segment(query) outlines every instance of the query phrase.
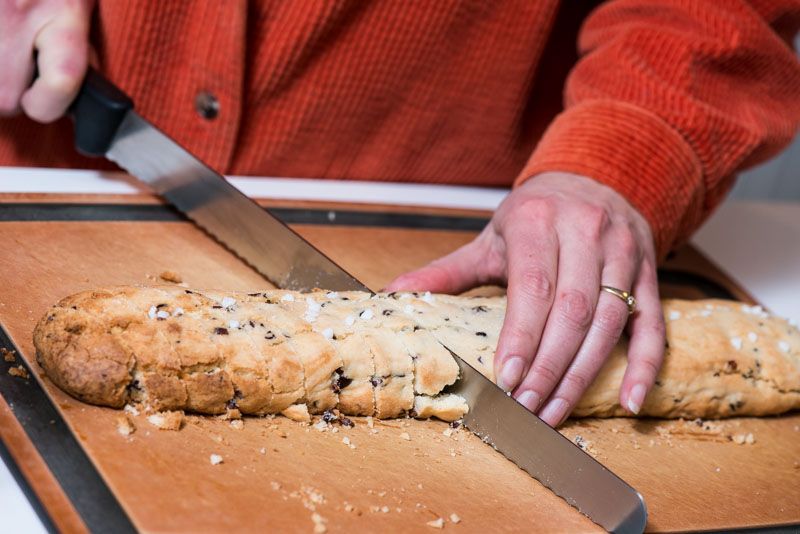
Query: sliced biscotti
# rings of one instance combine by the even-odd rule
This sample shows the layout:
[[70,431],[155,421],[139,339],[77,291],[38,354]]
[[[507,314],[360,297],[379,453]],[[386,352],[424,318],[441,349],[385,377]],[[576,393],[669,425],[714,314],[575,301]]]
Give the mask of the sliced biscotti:
[[[448,419],[461,416],[468,408],[462,399],[441,393],[458,378],[458,366],[439,340],[487,376],[493,378],[493,358],[505,310],[505,299],[456,297],[415,293],[376,295],[319,291],[303,294],[285,291],[250,293],[199,292],[180,288],[122,288],[82,292],[64,299],[44,316],[33,333],[37,356],[47,375],[61,388],[86,402],[119,407],[133,399],[157,410],[185,410],[213,414],[236,408],[244,414],[317,413],[336,407],[345,414],[393,417],[407,413]],[[715,417],[776,414],[800,407],[800,335],[796,327],[757,308],[727,301],[663,301],[667,325],[666,361],[639,414],[662,417]],[[627,343],[622,340],[574,411],[577,416],[629,415],[618,403],[619,386],[627,364]]]

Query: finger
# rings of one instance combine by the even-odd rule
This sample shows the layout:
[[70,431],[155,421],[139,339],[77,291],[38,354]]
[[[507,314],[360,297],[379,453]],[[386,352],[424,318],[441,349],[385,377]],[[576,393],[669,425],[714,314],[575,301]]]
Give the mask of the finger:
[[631,319],[631,337],[628,350],[628,363],[620,390],[620,404],[636,415],[640,410],[647,392],[652,388],[663,361],[665,346],[665,325],[658,293],[657,277],[654,260],[648,259],[643,262],[633,293],[637,300],[637,311]]
[[[597,302],[599,293],[601,256],[598,243],[578,233],[561,232],[560,237],[561,246],[558,268],[558,279],[556,287],[556,297],[545,327],[540,346],[526,377],[515,392],[515,397],[530,410],[537,411],[553,391],[576,354],[589,329]],[[568,406],[559,399],[554,399],[555,404],[548,415],[551,420],[558,421],[567,412]]]
[[403,274],[396,278],[385,287],[383,291],[409,291],[424,290],[443,293],[458,293],[487,282],[489,278],[495,278],[501,275],[497,259],[491,259],[498,255],[491,251],[492,247],[488,242],[493,238],[486,229],[479,237],[446,256],[440,258],[417,270]]
[[[600,291],[597,305],[590,329],[577,354],[549,399],[540,411],[539,417],[552,426],[558,426],[563,422],[595,379],[617,342],[629,318],[629,310],[627,305],[622,299],[605,291]],[[631,289],[640,261],[637,245],[629,232],[616,232],[616,237],[608,244],[611,248],[607,254],[609,258],[603,268],[601,278],[603,284],[625,290]]]
[[67,15],[55,19],[43,27],[35,37],[34,46],[38,52],[37,61],[38,77],[30,88],[22,96],[21,105],[26,114],[35,120],[45,123],[53,121],[62,116],[76,96],[85,75],[88,64],[88,22],[78,15]]
[[530,220],[518,220],[517,227],[507,230],[508,281],[507,286],[507,307],[498,343],[494,365],[498,385],[506,391],[511,391],[517,386],[527,370],[539,345],[541,337],[553,300],[558,261],[558,241],[549,218]]
[[0,116],[13,116],[20,112],[20,98],[30,83],[33,71],[33,41],[22,40],[17,34],[12,35],[0,35],[0,71],[2,75],[0,79]]

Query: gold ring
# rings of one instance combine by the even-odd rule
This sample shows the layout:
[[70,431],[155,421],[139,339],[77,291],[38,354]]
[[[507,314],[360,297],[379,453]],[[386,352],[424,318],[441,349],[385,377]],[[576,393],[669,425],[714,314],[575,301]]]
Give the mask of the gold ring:
[[622,300],[627,305],[628,309],[628,314],[631,315],[633,314],[636,308],[636,300],[630,292],[621,290],[610,286],[601,285],[601,289],[616,296]]

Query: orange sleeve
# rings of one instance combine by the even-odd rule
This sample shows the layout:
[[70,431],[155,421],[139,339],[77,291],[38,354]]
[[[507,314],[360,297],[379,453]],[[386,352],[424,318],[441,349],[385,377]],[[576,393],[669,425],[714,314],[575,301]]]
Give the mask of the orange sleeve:
[[564,110],[548,128],[515,184],[546,171],[565,171],[589,176],[621,192],[649,221],[660,258],[697,228],[730,189],[737,171],[770,157],[790,142],[800,123],[800,63],[789,44],[800,25],[800,0],[614,0],[602,5],[587,18],[578,41],[581,58],[566,81]]

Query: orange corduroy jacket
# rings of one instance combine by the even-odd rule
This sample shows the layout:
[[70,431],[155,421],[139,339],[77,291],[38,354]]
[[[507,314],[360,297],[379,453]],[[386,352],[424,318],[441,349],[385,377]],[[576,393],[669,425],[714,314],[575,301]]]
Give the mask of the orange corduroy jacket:
[[[800,0],[616,0],[605,2],[542,0],[467,1],[447,0],[350,0],[100,1],[93,20],[92,39],[101,71],[134,97],[138,111],[222,173],[234,174],[510,186],[546,170],[566,171],[589,176],[621,192],[649,220],[661,257],[697,227],[727,192],[737,171],[771,156],[791,140],[800,122],[800,63],[789,45],[800,23]],[[0,165],[101,168],[109,163],[79,157],[74,152],[68,120],[43,126],[21,117],[0,120]],[[198,114],[196,100],[201,93],[215,97],[219,112]]]

